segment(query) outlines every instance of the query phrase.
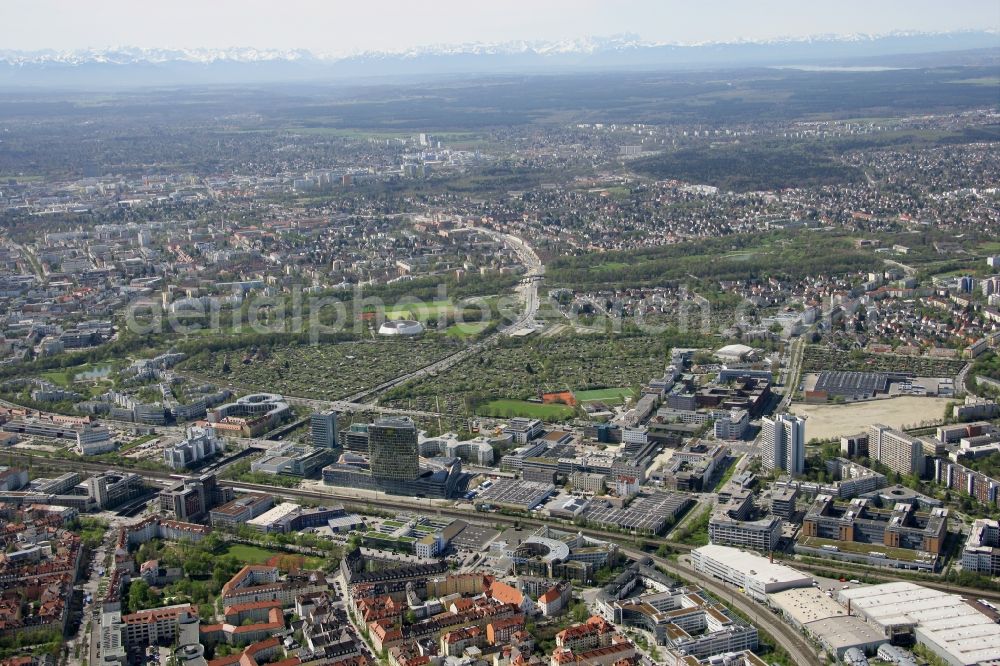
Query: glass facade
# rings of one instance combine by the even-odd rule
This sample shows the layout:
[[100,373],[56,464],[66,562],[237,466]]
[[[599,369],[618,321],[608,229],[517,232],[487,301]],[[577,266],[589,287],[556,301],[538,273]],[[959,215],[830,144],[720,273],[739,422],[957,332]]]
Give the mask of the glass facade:
[[409,418],[383,418],[370,425],[368,429],[369,439],[369,455],[371,475],[377,479],[406,481],[419,477],[419,457],[417,431],[414,423]]

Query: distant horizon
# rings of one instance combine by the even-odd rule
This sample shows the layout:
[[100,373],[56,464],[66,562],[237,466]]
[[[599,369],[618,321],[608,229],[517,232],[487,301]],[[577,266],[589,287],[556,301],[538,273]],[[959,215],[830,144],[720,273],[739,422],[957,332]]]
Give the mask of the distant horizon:
[[449,42],[397,48],[358,50],[347,52],[322,51],[301,47],[271,47],[254,44],[246,44],[227,46],[193,46],[189,47],[147,46],[126,43],[63,49],[48,47],[29,49],[0,48],[0,54],[77,54],[133,51],[143,53],[228,53],[257,51],[267,54],[307,54],[317,59],[336,60],[371,54],[399,55],[438,52],[464,53],[480,48],[508,48],[523,47],[527,50],[560,46],[585,48],[606,45],[634,46],[639,48],[662,47],[700,47],[716,45],[765,44],[857,41],[926,36],[931,37],[987,35],[995,35],[999,38],[996,46],[1000,49],[1000,28],[963,28],[951,30],[892,30],[883,32],[821,33],[801,35],[782,35],[769,38],[695,41],[646,40],[635,34],[624,33],[612,34],[591,34],[559,40],[521,40]]
[[888,0],[874,3],[855,0],[805,6],[793,0],[763,0],[754,4],[733,0],[707,0],[698,4],[666,0],[508,0],[498,3],[439,0],[426,6],[397,0],[371,0],[362,4],[303,0],[287,0],[278,7],[265,0],[177,0],[168,4],[135,3],[131,0],[7,0],[0,11],[0,50],[9,52],[78,51],[123,48],[182,50],[253,48],[264,50],[301,50],[334,58],[369,52],[397,53],[472,44],[551,43],[586,39],[590,36],[630,35],[648,44],[688,45],[810,39],[834,36],[1000,31],[1000,10],[994,0],[957,0],[945,6],[933,0]]
[[533,74],[696,69],[743,69],[757,67],[825,67],[824,71],[882,71],[888,69],[966,64],[993,65],[1000,59],[1000,39],[996,32],[964,30],[945,32],[892,32],[884,34],[821,35],[795,38],[706,43],[683,45],[639,40],[633,36],[593,37],[574,40],[459,44],[391,51],[366,51],[350,54],[317,53],[309,50],[248,47],[168,49],[148,47],[113,47],[105,49],[15,51],[0,49],[0,86],[96,88],[166,85],[328,81],[399,80],[456,75]]

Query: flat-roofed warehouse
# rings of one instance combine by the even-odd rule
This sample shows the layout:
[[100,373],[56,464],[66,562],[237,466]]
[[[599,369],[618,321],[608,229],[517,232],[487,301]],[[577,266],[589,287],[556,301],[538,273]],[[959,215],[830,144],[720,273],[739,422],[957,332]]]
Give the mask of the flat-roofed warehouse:
[[818,392],[824,392],[831,396],[839,396],[849,399],[861,399],[874,397],[880,393],[884,394],[889,392],[890,375],[886,373],[876,373],[849,371],[839,371],[827,370],[820,373],[815,386],[814,390]]
[[840,591],[838,596],[842,603],[850,602],[853,611],[883,632],[889,638],[912,635],[918,643],[926,646],[945,662],[954,666],[967,666],[1000,659],[1000,626],[989,616],[977,609],[974,601],[967,601],[957,595],[906,582],[895,582]]
[[461,520],[457,520],[448,527],[462,527],[450,540],[453,546],[460,549],[469,550],[478,552],[484,550],[501,532],[488,526],[472,523],[467,523]]
[[815,587],[786,590],[769,595],[768,601],[771,606],[777,608],[794,625],[805,630],[823,646],[825,650],[835,655],[839,661],[849,649],[854,648],[870,654],[889,640],[874,626],[853,615],[848,615],[846,608]]
[[807,587],[812,586],[813,580],[811,576],[779,563],[773,563],[766,557],[732,547],[711,544],[694,549],[691,554],[691,562],[698,571],[742,588],[753,598],[761,601],[769,594],[792,588]]

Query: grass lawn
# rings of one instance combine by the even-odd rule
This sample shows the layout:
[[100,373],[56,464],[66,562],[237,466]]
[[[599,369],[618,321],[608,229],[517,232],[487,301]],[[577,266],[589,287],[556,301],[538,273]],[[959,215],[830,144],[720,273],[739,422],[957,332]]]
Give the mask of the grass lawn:
[[458,338],[464,338],[473,337],[479,334],[489,326],[491,322],[469,322],[465,323],[455,324],[449,327],[445,331],[446,335]]
[[626,387],[620,388],[609,388],[579,391],[575,391],[574,394],[578,401],[583,402],[596,401],[622,403],[626,397],[630,397],[634,396],[633,389]]
[[67,387],[72,383],[75,370],[52,370],[41,373],[42,378],[58,386]]
[[490,402],[478,408],[477,412],[483,415],[504,418],[508,418],[517,416],[529,418],[536,418],[548,421],[559,421],[571,418],[575,413],[574,408],[560,404],[545,404],[509,399],[498,399]]
[[[273,557],[285,555],[292,557],[302,557],[296,554],[278,550],[274,550],[246,544],[234,543],[229,545],[223,555],[232,555],[245,564],[263,564]],[[302,566],[306,569],[316,570],[321,569],[327,562],[326,558],[315,556],[304,556]]]
[[284,554],[283,551],[273,550],[251,545],[238,543],[233,543],[228,545],[224,555],[230,555],[247,564],[262,564],[274,556]]
[[304,558],[303,567],[306,569],[315,570],[322,569],[327,562],[324,558],[320,557],[312,556],[307,556]]
[[449,301],[430,301],[432,302],[400,306],[392,308],[388,308],[385,313],[386,319],[413,319],[422,321],[432,317],[444,316],[453,313],[455,309],[454,304]]

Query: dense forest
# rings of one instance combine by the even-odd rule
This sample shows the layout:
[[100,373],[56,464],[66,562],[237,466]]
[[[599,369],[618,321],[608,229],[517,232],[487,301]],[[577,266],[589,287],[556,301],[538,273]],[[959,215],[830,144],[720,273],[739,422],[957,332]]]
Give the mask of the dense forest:
[[830,158],[803,150],[731,146],[684,149],[650,157],[632,163],[632,167],[640,174],[659,179],[674,179],[716,186],[725,191],[743,192],[849,183],[863,181],[864,175],[858,168],[838,163]]
[[691,279],[732,280],[766,279],[772,277],[795,280],[814,274],[817,265],[822,265],[827,276],[874,268],[879,261],[870,253],[856,249],[848,237],[817,231],[799,234],[791,239],[780,233],[761,235],[744,235],[638,250],[620,251],[558,258],[547,266],[547,283],[551,286],[570,286],[577,289],[680,283]]

